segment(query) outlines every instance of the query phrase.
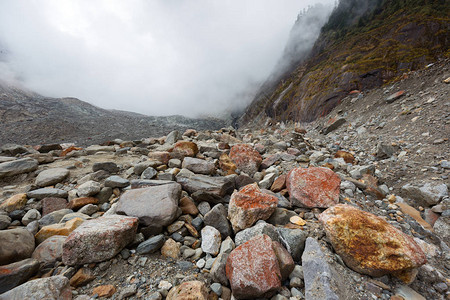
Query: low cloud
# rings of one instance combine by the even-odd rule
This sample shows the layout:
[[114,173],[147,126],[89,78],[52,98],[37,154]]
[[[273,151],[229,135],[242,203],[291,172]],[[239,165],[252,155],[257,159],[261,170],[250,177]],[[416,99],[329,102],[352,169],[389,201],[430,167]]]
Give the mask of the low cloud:
[[[57,97],[72,96],[104,108],[126,110],[152,115],[168,115],[179,114],[190,116],[222,115],[246,107],[259,85],[267,78],[282,54],[291,29],[299,12],[309,5],[316,4],[317,0],[300,1],[292,0],[200,1],[175,0],[171,1],[117,0],[92,1],[50,0],[35,1],[15,0],[5,0],[0,3],[0,75],[4,80],[13,75],[19,79],[29,88],[46,96]],[[327,7],[334,5],[334,0],[322,0]]]

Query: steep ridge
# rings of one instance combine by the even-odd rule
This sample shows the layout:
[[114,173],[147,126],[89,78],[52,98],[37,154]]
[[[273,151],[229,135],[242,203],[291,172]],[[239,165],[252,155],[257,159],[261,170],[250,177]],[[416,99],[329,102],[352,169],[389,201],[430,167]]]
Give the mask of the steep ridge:
[[199,130],[216,129],[227,126],[227,121],[213,118],[195,119],[179,116],[157,117],[115,110],[108,110],[100,108],[75,98],[54,98],[44,97],[26,89],[0,81],[0,144],[13,143],[28,143],[28,144],[69,142],[84,145],[95,143],[100,143],[118,138],[135,139],[160,136],[174,130],[184,130],[188,128],[194,128]]
[[320,35],[306,59],[301,57],[290,66],[295,69],[280,76],[276,83],[269,79],[270,84],[264,84],[254,100],[239,120],[240,125],[252,125],[263,124],[269,120],[278,121],[292,120],[296,121],[309,122],[320,116],[326,115],[342,99],[352,90],[364,91],[400,79],[404,72],[419,69],[440,58],[449,56],[449,39],[450,19],[448,15],[450,5],[448,1],[425,1],[417,0],[395,1],[381,1],[344,0],[339,3],[322,29]]

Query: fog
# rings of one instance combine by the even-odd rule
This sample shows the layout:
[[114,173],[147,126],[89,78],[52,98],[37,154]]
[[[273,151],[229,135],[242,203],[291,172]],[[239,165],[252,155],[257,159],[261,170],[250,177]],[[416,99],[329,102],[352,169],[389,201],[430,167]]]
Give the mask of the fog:
[[132,111],[150,115],[168,115],[179,114],[192,117],[215,115],[222,116],[234,110],[243,109],[251,100],[256,90],[269,75],[282,54],[292,27],[301,11],[308,6],[320,2],[328,6],[334,6],[334,0],[248,0],[244,1],[156,0],[95,0],[41,0],[37,1],[15,0],[1,0],[0,5],[0,78],[4,80],[19,79],[26,87],[43,95],[53,97],[76,97],[102,108]]

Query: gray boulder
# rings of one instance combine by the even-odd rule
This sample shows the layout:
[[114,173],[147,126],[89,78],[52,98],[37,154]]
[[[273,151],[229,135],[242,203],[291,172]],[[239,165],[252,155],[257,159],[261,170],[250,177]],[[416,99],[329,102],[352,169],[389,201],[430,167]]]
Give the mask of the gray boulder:
[[19,174],[31,172],[37,169],[38,165],[38,161],[34,159],[30,158],[22,158],[24,159],[19,159],[11,161],[0,163],[0,178],[17,175]]
[[70,173],[68,169],[62,168],[55,168],[51,169],[48,169],[41,172],[38,175],[35,182],[37,186],[42,187],[53,185],[57,183],[61,182],[68,177]]
[[0,300],[21,299],[44,299],[49,300],[72,299],[72,293],[69,284],[69,279],[64,276],[58,275],[60,276],[53,276],[29,281],[7,292],[0,295]]

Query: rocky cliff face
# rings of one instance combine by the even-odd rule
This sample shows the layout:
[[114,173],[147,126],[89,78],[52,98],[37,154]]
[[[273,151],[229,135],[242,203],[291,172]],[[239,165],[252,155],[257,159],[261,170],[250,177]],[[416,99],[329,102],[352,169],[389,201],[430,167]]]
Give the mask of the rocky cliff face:
[[[450,8],[450,4],[445,1],[364,1],[346,0],[339,3],[324,26],[312,49],[295,53],[296,59],[282,59],[281,64],[287,61],[291,63],[289,67],[279,66],[287,72],[281,73],[275,70],[274,75],[264,84],[252,103],[247,109],[240,119],[240,124],[254,125],[263,124],[269,120],[276,121],[290,120],[308,122],[327,114],[352,90],[364,91],[400,79],[404,72],[418,69],[442,57],[448,57],[450,19],[446,13]],[[293,31],[302,30],[297,21]],[[289,56],[289,50],[284,54]]]

